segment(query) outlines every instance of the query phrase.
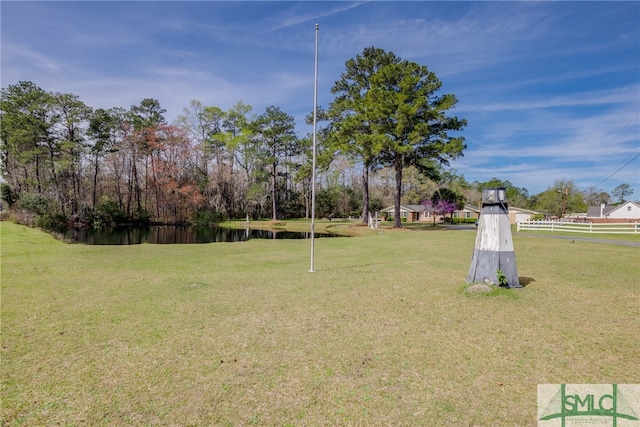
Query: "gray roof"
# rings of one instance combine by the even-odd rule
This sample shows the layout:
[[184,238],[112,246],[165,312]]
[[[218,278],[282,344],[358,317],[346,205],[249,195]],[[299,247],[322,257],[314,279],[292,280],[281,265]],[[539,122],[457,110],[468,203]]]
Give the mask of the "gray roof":
[[[421,212],[425,210],[425,207],[422,205],[400,205],[401,210],[405,210],[411,212]],[[394,211],[394,206],[391,206],[381,210],[383,211],[381,212],[390,212]]]
[[462,210],[467,210],[473,212],[479,213],[481,209],[476,206],[471,205],[467,204],[465,204]]
[[633,202],[628,201],[624,203],[616,205],[606,205],[602,211],[602,216],[600,211],[601,207],[600,205],[596,206],[588,206],[587,217],[592,217],[597,218],[604,217],[612,212],[625,206],[628,204],[633,204],[640,207],[640,204]]
[[599,217],[601,216],[600,213],[601,206],[589,206],[587,212],[587,217]]
[[422,205],[402,205],[402,206],[411,211],[416,211],[418,212],[426,210],[424,209],[426,208]]

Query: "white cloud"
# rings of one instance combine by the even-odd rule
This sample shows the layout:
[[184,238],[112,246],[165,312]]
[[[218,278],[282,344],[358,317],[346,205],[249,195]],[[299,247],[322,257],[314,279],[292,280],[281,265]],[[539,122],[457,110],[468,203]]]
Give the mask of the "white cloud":
[[[314,6],[322,5],[322,7],[328,6],[328,10],[312,11],[304,10],[309,7],[309,3],[298,4],[298,7],[294,7],[292,11],[288,11],[281,15],[272,17],[266,20],[268,28],[258,34],[262,35],[305,23],[316,23],[324,18],[330,17],[357,8],[369,2],[350,2],[338,3],[329,2],[325,3],[316,3]],[[304,9],[299,10],[301,5]]]
[[578,93],[545,97],[540,97],[529,99],[508,101],[470,104],[462,102],[457,106],[456,111],[507,111],[540,109],[564,107],[589,106],[611,104],[639,104],[638,95],[640,92],[640,84],[604,90],[597,90]]
[[14,75],[27,68],[35,68],[43,72],[52,73],[50,72],[58,73],[63,67],[61,62],[50,55],[47,55],[38,51],[27,44],[17,43],[9,41],[3,41],[2,46],[2,63],[3,73],[8,73]]

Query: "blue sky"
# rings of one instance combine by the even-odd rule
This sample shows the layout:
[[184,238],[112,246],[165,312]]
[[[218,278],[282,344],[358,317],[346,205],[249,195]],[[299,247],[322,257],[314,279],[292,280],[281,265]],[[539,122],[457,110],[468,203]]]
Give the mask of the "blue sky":
[[130,107],[145,98],[156,98],[167,111],[166,118],[171,122],[192,99],[227,109],[241,99],[259,114],[272,104],[295,117],[301,137],[313,129],[304,123],[304,116],[313,110],[315,23],[319,23],[319,59],[318,104],[326,107],[335,98],[329,90],[344,69],[345,62],[372,45],[429,67],[443,83],[442,93],[454,93],[460,101],[451,113],[469,120],[464,134],[468,148],[451,166],[469,181],[485,181],[495,177],[528,189],[532,195],[544,191],[559,179],[573,180],[582,190],[594,186],[609,192],[622,182],[633,186],[633,200],[640,200],[640,2],[441,2],[421,1],[399,2],[212,2],[127,2],[21,2],[1,1],[1,87],[28,80],[49,91],[75,93],[91,108]]

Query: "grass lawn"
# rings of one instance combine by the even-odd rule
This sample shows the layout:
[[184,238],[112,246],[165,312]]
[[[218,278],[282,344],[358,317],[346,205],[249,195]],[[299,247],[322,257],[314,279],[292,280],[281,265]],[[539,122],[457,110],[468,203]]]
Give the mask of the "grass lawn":
[[547,236],[555,236],[574,237],[580,239],[590,239],[594,238],[600,240],[609,240],[633,242],[640,242],[640,234],[636,233],[585,233],[561,231],[552,231],[524,230],[519,232],[515,231],[515,227],[514,225],[513,230],[514,233],[523,234]]
[[373,426],[532,426],[537,424],[537,383],[640,383],[640,248],[544,238],[513,233],[519,275],[526,288],[473,296],[464,292],[476,231],[425,227],[418,230],[358,229],[361,236],[315,240],[315,273],[309,273],[309,240],[251,240],[247,242],[186,245],[86,246],[65,244],[40,231],[1,222],[1,329],[2,425],[48,426],[53,425],[295,426],[336,425]]

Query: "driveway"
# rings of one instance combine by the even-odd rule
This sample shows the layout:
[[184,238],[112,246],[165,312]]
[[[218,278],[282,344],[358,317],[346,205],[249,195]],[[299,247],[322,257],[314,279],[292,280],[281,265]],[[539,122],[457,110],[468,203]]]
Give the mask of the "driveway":
[[474,224],[451,224],[449,225],[445,225],[444,228],[452,230],[477,230],[477,226]]

